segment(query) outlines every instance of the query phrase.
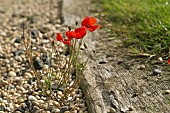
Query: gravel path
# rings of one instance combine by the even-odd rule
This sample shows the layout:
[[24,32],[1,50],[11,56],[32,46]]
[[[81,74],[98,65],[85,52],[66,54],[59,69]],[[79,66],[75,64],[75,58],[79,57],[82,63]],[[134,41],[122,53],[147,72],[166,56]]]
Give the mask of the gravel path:
[[[42,90],[39,90],[36,83],[37,82],[32,70],[28,62],[28,59],[25,53],[25,49],[22,36],[23,35],[22,26],[24,22],[28,19],[26,29],[31,32],[31,40],[32,48],[33,52],[37,59],[36,58],[37,69],[41,69],[37,72],[41,75],[42,80],[40,82],[44,83],[43,77],[46,75],[45,70],[49,68],[50,64],[48,59],[50,50],[52,52],[51,46],[49,40],[55,38],[55,33],[59,32],[67,29],[63,26],[67,26],[65,24],[59,25],[60,21],[57,17],[58,13],[57,12],[57,1],[53,0],[23,0],[25,1],[19,0],[14,1],[12,0],[7,1],[5,0],[0,0],[0,25],[0,63],[0,113],[8,112],[12,113],[80,113],[87,112],[87,108],[83,99],[83,95],[80,89],[74,89],[61,103],[61,99],[63,96],[64,88],[55,89],[58,81],[55,77],[52,77],[52,83],[54,87],[52,87],[55,96],[51,98],[43,95]],[[59,42],[55,42],[55,46],[57,53],[57,59],[54,60],[55,68],[54,67],[55,73],[57,70],[59,75],[62,68],[64,68],[67,59],[64,53],[65,46]],[[67,89],[71,89],[71,84],[73,84],[73,80],[71,78],[68,83]]]

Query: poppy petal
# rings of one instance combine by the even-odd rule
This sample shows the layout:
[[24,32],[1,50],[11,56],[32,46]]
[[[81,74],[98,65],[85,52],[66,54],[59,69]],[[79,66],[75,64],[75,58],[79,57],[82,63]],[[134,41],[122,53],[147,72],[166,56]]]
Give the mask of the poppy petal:
[[66,40],[62,41],[63,43],[67,45],[71,45],[71,41],[67,40],[65,41]]
[[85,27],[83,27],[75,29],[75,37],[76,39],[80,39],[84,37],[86,35],[86,31]]
[[96,18],[92,17],[90,17],[88,23],[89,26],[94,26],[92,25],[96,24],[97,21]]
[[87,26],[89,19],[89,17],[85,17],[82,21],[81,25],[83,26]]
[[168,59],[168,63],[170,66],[170,59]]
[[100,28],[100,25],[96,25],[94,26],[89,27],[91,28],[86,28],[91,32],[92,32],[98,28]]
[[83,32],[76,33],[75,37],[76,39],[80,39],[84,37],[86,34],[86,32],[85,31],[81,31]]
[[70,40],[75,37],[75,32],[71,31],[68,31],[67,30],[66,35],[68,38],[68,40]]
[[56,40],[59,41],[63,41],[63,38],[60,33],[57,33]]

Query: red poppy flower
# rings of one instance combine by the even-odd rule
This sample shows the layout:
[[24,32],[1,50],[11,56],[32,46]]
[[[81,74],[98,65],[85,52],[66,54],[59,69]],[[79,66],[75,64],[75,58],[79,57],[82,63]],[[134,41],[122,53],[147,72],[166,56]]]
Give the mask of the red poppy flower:
[[86,34],[86,28],[84,27],[79,28],[75,29],[74,33],[75,31],[75,35],[74,35],[76,39],[80,39],[84,37]]
[[67,40],[63,39],[63,38],[60,33],[57,33],[56,39],[58,40],[56,41],[60,41],[67,45],[71,45],[71,40]]
[[68,40],[70,40],[75,37],[75,32],[69,30],[69,31],[66,32],[66,36],[68,37]]
[[60,33],[57,33],[56,39],[58,40],[56,41],[63,41],[63,38]]
[[97,25],[96,22],[97,22],[96,18],[92,17],[85,17],[82,22],[81,25],[86,27],[86,29],[90,31],[91,32],[92,32],[98,28],[100,28],[100,25]]
[[168,59],[168,63],[170,66],[170,59]]

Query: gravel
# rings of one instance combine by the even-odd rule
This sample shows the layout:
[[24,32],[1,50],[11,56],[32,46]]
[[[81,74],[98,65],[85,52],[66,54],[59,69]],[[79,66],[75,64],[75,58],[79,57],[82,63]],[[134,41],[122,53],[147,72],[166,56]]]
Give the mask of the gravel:
[[[8,112],[19,113],[78,113],[87,112],[87,108],[82,94],[81,89],[77,88],[74,89],[71,94],[67,95],[69,96],[63,100],[62,105],[60,98],[63,98],[64,90],[67,88],[69,89],[72,85],[73,81],[72,79],[69,80],[68,87],[59,87],[60,88],[56,89],[58,82],[55,77],[52,77],[52,88],[55,93],[53,95],[58,95],[57,98],[47,96],[43,95],[43,92],[37,86],[37,81],[34,75],[34,73],[30,66],[27,54],[25,52],[25,48],[23,42],[23,27],[31,31],[31,41],[32,49],[35,54],[36,58],[34,60],[33,65],[39,74],[41,79],[41,83],[44,83],[44,79],[43,77],[47,74],[44,70],[50,67],[57,72],[60,73],[61,69],[64,69],[66,64],[66,57],[64,53],[65,46],[61,43],[55,41],[57,54],[52,55],[56,57],[53,59],[52,64],[49,61],[49,52],[52,51],[50,43],[49,38],[52,38],[54,34],[65,28],[59,24],[57,17],[57,9],[54,8],[58,6],[53,0],[54,4],[50,4],[49,0],[38,0],[34,1],[30,0],[20,1],[10,1],[2,0],[1,3],[3,7],[0,12],[1,17],[0,20],[0,57],[0,113],[6,113]],[[49,24],[49,21],[53,18],[54,22]],[[23,23],[26,21],[26,16],[28,20],[27,23]],[[28,39],[29,35],[25,38]],[[58,67],[60,64],[60,68]]]

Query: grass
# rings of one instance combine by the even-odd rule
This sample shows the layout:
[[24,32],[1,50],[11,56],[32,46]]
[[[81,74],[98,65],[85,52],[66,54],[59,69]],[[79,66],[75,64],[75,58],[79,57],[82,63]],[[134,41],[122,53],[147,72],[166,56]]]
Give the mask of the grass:
[[169,54],[170,40],[170,2],[167,1],[169,0],[100,0],[100,4],[103,10],[102,12],[104,20],[107,20],[107,22],[112,23],[111,32],[115,33],[119,36],[123,34],[124,35],[129,38],[125,41],[125,45],[129,45],[128,46],[132,51],[137,52],[155,54],[158,56],[168,56]]

